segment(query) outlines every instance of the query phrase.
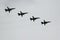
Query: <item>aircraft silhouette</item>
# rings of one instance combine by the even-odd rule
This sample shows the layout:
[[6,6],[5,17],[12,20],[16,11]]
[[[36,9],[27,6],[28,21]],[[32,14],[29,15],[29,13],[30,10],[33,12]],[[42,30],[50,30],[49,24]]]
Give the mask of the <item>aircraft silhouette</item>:
[[31,19],[30,17],[30,20],[35,21],[37,19],[41,19],[39,17],[35,17],[33,15]]
[[45,21],[45,20],[42,22],[40,23],[45,25],[51,22],[49,21]]
[[24,17],[22,16],[28,13],[27,12],[23,13],[21,10],[19,14],[18,12],[18,16]]
[[6,10],[5,8],[5,12],[9,11],[7,12],[11,13],[9,12],[15,9],[16,8],[10,8],[8,6]]

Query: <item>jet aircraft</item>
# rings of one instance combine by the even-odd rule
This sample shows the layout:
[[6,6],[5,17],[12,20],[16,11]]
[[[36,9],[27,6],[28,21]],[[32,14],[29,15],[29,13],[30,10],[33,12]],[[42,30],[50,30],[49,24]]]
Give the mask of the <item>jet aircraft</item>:
[[37,17],[31,16],[33,17],[29,19],[33,21],[34,21],[41,18]]
[[9,8],[8,6],[6,10],[5,8],[5,12],[9,12],[9,13],[16,8]]
[[51,22],[52,21],[47,21],[44,20],[44,21],[40,23],[45,25]]
[[18,12],[18,16],[19,16],[23,17],[25,14],[29,14],[26,12],[23,13],[21,10],[19,14]]

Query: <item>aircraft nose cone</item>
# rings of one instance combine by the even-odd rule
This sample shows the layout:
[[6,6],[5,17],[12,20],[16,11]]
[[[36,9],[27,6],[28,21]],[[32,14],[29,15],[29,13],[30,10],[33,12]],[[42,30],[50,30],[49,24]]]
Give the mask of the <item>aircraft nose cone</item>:
[[32,18],[29,19],[32,20]]
[[43,24],[43,22],[40,23]]
[[7,9],[4,10],[7,11]]

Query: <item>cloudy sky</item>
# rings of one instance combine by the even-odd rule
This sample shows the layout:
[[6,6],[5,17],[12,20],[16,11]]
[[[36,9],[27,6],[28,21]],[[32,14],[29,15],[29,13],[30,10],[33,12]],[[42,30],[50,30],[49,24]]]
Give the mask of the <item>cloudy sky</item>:
[[[59,29],[60,31],[60,24],[59,26],[60,22],[60,0],[0,0],[0,40],[59,40],[60,38],[59,39],[60,34]],[[15,10],[11,11],[10,15],[7,11],[6,13],[4,9],[8,6],[10,7],[13,8],[11,7],[16,8]],[[26,15],[24,15],[23,19],[22,17],[17,15],[17,14],[19,11],[28,12],[28,14]],[[30,21],[30,19],[29,19],[31,16],[40,17],[40,19],[35,21],[35,22]],[[41,24],[41,20],[42,22],[44,20],[51,21],[51,23],[50,23],[45,26]]]

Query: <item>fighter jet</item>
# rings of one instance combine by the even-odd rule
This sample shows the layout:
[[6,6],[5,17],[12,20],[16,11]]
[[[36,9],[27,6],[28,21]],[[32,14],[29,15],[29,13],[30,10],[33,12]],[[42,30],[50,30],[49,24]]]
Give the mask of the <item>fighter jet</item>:
[[21,10],[19,14],[18,12],[18,16],[24,17],[22,16],[28,13],[27,12],[23,13]]
[[33,17],[29,19],[33,21],[33,22],[37,19],[41,19],[38,17],[31,16]]
[[44,20],[44,21],[40,23],[45,25],[51,22],[52,21],[47,21]]
[[16,8],[10,8],[8,6],[6,10],[5,8],[5,12],[9,11],[7,12],[11,13],[9,12],[15,9]]

